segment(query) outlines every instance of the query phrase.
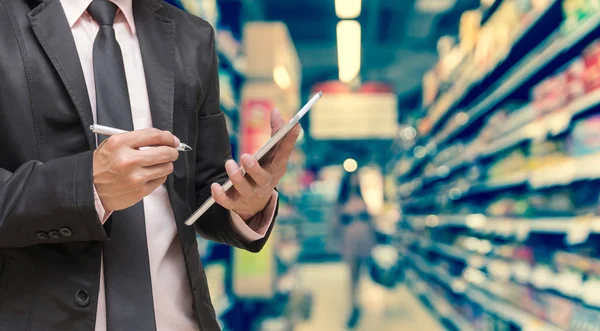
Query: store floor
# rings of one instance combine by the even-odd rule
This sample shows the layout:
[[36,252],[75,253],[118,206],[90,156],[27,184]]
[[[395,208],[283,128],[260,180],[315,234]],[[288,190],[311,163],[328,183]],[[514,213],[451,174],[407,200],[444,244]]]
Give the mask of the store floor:
[[[411,331],[415,330],[438,331],[445,330],[442,326],[416,298],[403,286],[398,286],[395,290],[389,291],[371,282],[366,273],[361,284],[361,300],[363,308],[363,313],[360,325],[355,329],[361,331]],[[297,327],[294,331],[346,331],[345,323],[349,309],[349,295],[348,291],[349,277],[344,264],[338,263],[325,263],[323,264],[309,264],[302,266],[302,274],[305,287],[313,293],[314,303],[311,319]]]

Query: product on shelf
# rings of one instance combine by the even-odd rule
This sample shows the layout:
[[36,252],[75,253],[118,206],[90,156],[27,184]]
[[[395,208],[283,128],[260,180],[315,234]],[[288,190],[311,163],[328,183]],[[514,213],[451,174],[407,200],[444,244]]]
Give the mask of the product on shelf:
[[431,105],[437,97],[439,92],[439,81],[434,71],[430,70],[424,75],[423,80],[423,98],[422,103],[423,107],[427,107]]
[[476,10],[472,10],[470,11],[465,11],[461,16],[459,26],[459,33],[460,47],[463,51],[467,52],[471,52],[474,48],[477,42],[479,33],[481,28],[480,24],[482,17],[481,12]]
[[470,153],[469,148],[460,142],[451,145],[444,149],[438,152],[431,161],[430,164],[434,166],[436,171],[438,166],[444,166],[448,167],[457,165],[456,163],[464,157],[466,153]]
[[535,192],[531,193],[527,198],[528,204],[528,209],[525,216],[530,217],[557,217],[564,216],[562,217],[575,216],[574,209],[575,211],[575,206],[571,198],[571,190],[567,188],[558,188],[549,191]]
[[578,56],[570,62],[567,66],[565,73],[566,77],[566,81],[568,93],[568,101],[571,102],[583,96],[587,91],[585,78],[589,71],[586,68],[586,64],[583,57]]
[[504,0],[493,14],[485,25],[481,29],[475,51],[475,63],[479,70],[486,72],[500,60],[511,48],[520,31],[530,24],[531,20],[527,19],[532,12],[531,7],[527,5],[527,1],[517,0]]
[[570,324],[576,304],[570,299],[555,295],[546,295],[545,301],[547,312],[547,320],[555,325],[565,329],[569,328]]
[[568,329],[570,331],[600,331],[600,323],[598,323],[600,314],[600,310],[595,309],[581,305],[577,305],[574,310],[572,317],[571,322]]
[[489,167],[487,172],[488,180],[494,181],[500,179],[511,176],[515,176],[515,174],[526,173],[527,171],[527,158],[523,149],[522,148],[518,148],[508,153],[505,157],[504,157],[494,161],[492,163]]
[[560,72],[552,76],[548,77],[537,85],[532,90],[532,95],[533,103],[538,111],[538,116],[541,116],[556,110],[565,105],[569,97],[569,91],[566,87],[567,85],[567,76],[564,72]]
[[565,34],[571,33],[581,22],[595,14],[600,10],[600,1],[596,0],[563,0],[563,9],[565,16],[562,29]]
[[575,157],[595,153],[600,151],[600,130],[598,130],[600,123],[600,114],[577,121],[574,125],[569,137],[569,144],[568,149],[570,155]]
[[600,41],[597,40],[588,46],[584,51],[582,56],[583,58],[583,63],[584,67],[583,78],[585,90],[588,93],[595,90],[600,87]]
[[548,140],[539,142],[535,141],[530,144],[529,148],[528,165],[528,169],[533,172],[547,168],[555,168],[568,161],[567,152],[567,148],[565,142],[561,140]]
[[479,134],[474,140],[474,145],[479,145],[477,149],[481,150],[485,150],[488,144],[490,143],[500,135],[502,131],[503,125],[506,121],[508,116],[509,108],[501,108],[490,116],[486,123]]
[[[458,133],[435,138],[439,152],[412,170],[413,180],[410,185],[410,204],[404,211],[413,214],[417,220],[423,215],[439,215],[440,225],[433,221],[435,216],[423,216],[417,237],[428,239],[410,247],[419,265],[427,267],[434,293],[452,303],[453,309],[469,320],[473,329],[486,331],[519,330],[507,322],[523,320],[523,329],[529,329],[530,324],[537,324],[539,330],[600,331],[600,269],[597,225],[600,209],[600,113],[595,93],[600,93],[600,39],[585,47],[582,43],[596,37],[592,35],[580,39],[532,73],[510,92],[505,94],[490,107],[481,110],[483,114]],[[478,82],[495,68],[515,43],[515,38],[551,5],[563,5],[565,20],[562,29],[569,32],[600,11],[600,0],[502,0],[482,26],[476,26],[468,13],[462,17],[459,45],[436,65],[444,83],[467,87]],[[438,121],[446,103],[450,106],[462,88],[450,88],[447,94],[441,88],[428,115]],[[560,46],[562,41],[571,41],[560,34],[553,34],[550,47]],[[467,291],[458,291],[452,285],[453,281],[465,282]],[[513,81],[513,71],[507,71],[501,82]],[[483,221],[471,223],[469,217],[484,214]],[[496,305],[508,308],[500,314],[489,306]],[[547,45],[541,43],[537,50],[544,52]],[[458,110],[453,109],[447,118],[452,118]],[[586,47],[580,55],[573,50]],[[431,118],[423,121],[431,128]],[[485,298],[494,303],[486,307]]]
[[510,109],[508,115],[506,119],[502,124],[498,133],[494,138],[499,139],[508,134],[510,134],[518,129],[523,127],[528,124],[534,121],[537,115],[537,110],[530,104],[523,105],[519,103],[504,106]]

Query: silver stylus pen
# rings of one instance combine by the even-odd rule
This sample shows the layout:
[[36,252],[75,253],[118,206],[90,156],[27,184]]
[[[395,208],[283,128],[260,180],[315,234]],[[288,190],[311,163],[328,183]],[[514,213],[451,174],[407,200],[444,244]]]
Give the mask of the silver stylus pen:
[[[95,125],[90,125],[90,129],[93,133],[100,134],[108,136],[117,135],[115,134],[125,133],[129,131],[114,128],[101,125],[93,124]],[[190,146],[184,143],[180,143],[180,144],[176,149],[179,151],[191,151],[192,149]]]

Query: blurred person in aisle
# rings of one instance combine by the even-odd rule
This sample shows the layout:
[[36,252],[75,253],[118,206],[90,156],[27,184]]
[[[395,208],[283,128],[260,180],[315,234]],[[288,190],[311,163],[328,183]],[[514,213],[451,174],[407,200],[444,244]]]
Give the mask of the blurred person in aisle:
[[334,220],[334,229],[333,233],[340,245],[340,251],[344,261],[348,265],[348,269],[350,274],[350,296],[352,305],[352,309],[347,324],[348,328],[353,328],[357,325],[360,318],[359,289],[359,284],[362,270],[371,254],[372,248],[376,245],[375,232],[372,218],[368,211],[366,203],[361,191],[360,182],[360,172],[359,170],[352,172],[346,172],[342,178],[340,185]]
[[[207,239],[254,252],[260,251],[268,239],[277,213],[278,197],[275,187],[286,171],[286,165],[299,133],[298,126],[259,164],[251,154],[240,158],[249,176],[244,176],[238,164],[231,159],[231,144],[221,109],[215,32],[207,22],[159,0],[0,0],[0,119],[0,330],[155,331],[220,331],[197,248],[196,233]],[[211,194],[217,203],[191,227],[183,223]],[[109,137],[93,134],[89,128],[95,123],[130,131]],[[275,111],[270,118],[273,132],[284,126],[280,113]],[[193,150],[178,153],[179,142],[187,142]],[[230,178],[235,188],[225,193],[221,185]]]

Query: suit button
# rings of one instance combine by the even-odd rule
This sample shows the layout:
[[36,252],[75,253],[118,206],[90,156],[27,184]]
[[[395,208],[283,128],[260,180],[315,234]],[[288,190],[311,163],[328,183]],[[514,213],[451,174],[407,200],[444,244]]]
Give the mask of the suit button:
[[85,307],[89,305],[90,300],[89,293],[85,290],[79,290],[76,292],[75,299],[75,303],[80,307]]
[[61,227],[59,231],[61,235],[65,237],[69,237],[72,236],[72,230],[70,228],[66,227]]
[[41,231],[36,233],[37,238],[41,240],[48,240],[49,238],[48,233]]
[[61,237],[61,236],[60,232],[56,231],[57,230],[53,230],[48,233],[48,234],[51,239],[60,239]]

